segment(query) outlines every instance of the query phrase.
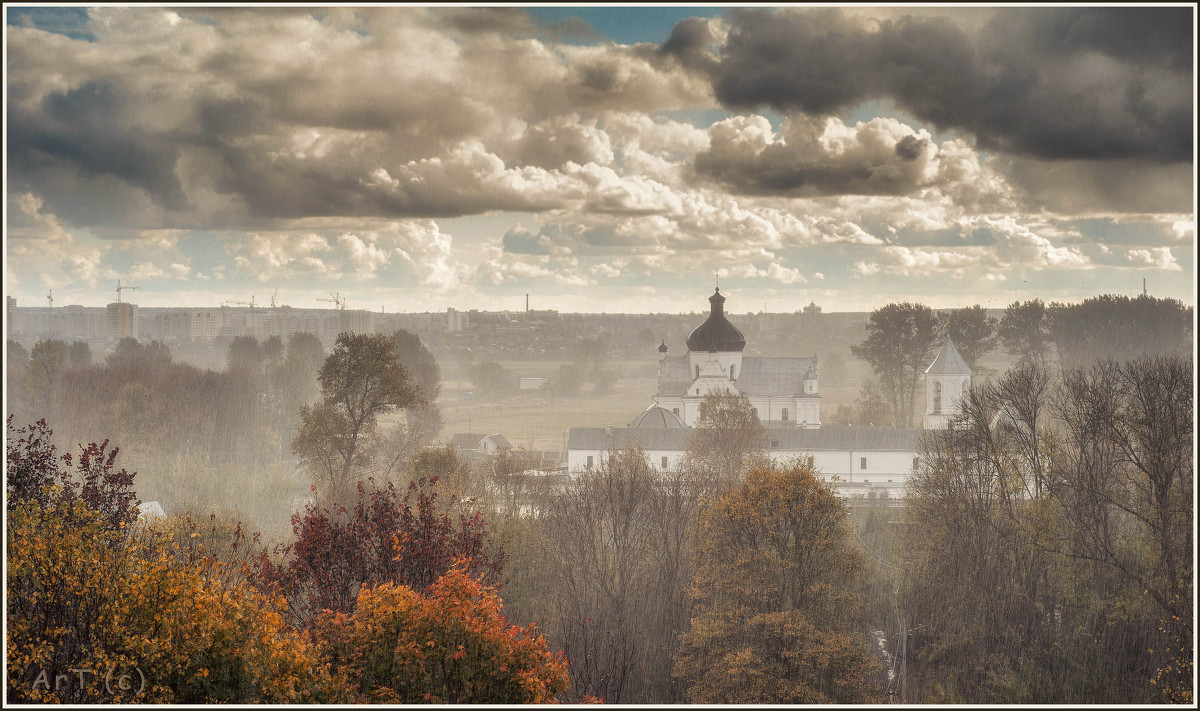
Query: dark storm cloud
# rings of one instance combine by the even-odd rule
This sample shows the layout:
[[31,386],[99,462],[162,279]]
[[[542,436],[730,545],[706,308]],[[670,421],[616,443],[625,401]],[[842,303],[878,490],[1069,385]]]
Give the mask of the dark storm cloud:
[[945,18],[905,16],[870,22],[837,9],[786,11],[740,8],[729,13],[729,35],[715,66],[697,50],[697,28],[688,25],[659,49],[709,74],[717,99],[732,110],[753,110],[767,106],[779,111],[827,114],[848,110],[866,100],[889,98],[921,120],[974,133],[980,147],[1045,159],[1140,159],[1162,162],[1186,161],[1192,157],[1192,12],[1191,8],[1062,8],[1000,8],[976,36]]
[[78,173],[91,178],[113,177],[129,185],[142,189],[164,208],[175,210],[187,208],[188,202],[181,184],[174,171],[178,153],[171,138],[135,128],[125,109],[129,98],[117,87],[104,80],[84,83],[80,88],[48,96],[41,113],[31,114],[20,108],[10,106],[7,150],[10,171],[18,175],[56,169]]

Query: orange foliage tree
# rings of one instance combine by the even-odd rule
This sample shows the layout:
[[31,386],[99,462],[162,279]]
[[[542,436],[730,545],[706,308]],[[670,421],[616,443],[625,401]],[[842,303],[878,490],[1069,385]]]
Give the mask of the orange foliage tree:
[[675,673],[686,681],[691,703],[860,703],[871,699],[866,677],[875,668],[865,640],[848,629],[861,600],[850,591],[853,578],[863,564],[848,535],[845,504],[816,480],[810,463],[782,470],[770,465],[750,469],[744,482],[707,507],[700,520],[694,551],[694,584],[690,592],[694,605],[690,631],[681,636]]
[[314,623],[314,634],[326,659],[359,694],[359,702],[412,703],[494,703],[525,704],[553,702],[556,694],[565,691],[569,682],[565,660],[550,653],[548,642],[530,625],[527,629],[508,625],[502,613],[502,603],[495,590],[467,574],[459,564],[437,580],[422,594],[407,586],[387,583],[374,587],[363,586],[352,614],[328,611]]

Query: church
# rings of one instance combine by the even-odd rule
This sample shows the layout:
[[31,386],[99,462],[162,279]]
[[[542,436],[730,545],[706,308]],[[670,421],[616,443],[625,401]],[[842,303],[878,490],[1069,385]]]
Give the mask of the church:
[[725,298],[717,289],[709,298],[710,316],[687,336],[687,354],[668,357],[666,344],[660,345],[658,388],[653,404],[623,428],[571,428],[568,435],[568,471],[575,474],[599,466],[610,451],[637,444],[642,447],[651,466],[665,470],[681,463],[691,432],[699,417],[699,405],[708,393],[729,392],[746,396],[757,412],[765,430],[769,456],[781,465],[810,456],[823,479],[832,482],[835,492],[852,499],[903,499],[908,478],[918,468],[920,439],[924,430],[945,428],[970,385],[971,370],[948,338],[925,372],[926,404],[922,429],[845,425],[821,426],[817,358],[744,356],[746,338],[724,315]]
[[662,356],[659,362],[657,404],[682,418],[690,428],[699,419],[699,405],[707,394],[724,391],[747,396],[765,425],[794,426],[815,429],[820,427],[820,395],[818,391],[817,358],[744,356],[745,337],[724,315],[725,298],[718,289],[709,297],[710,311],[709,318],[691,332],[686,341],[688,352],[681,356],[667,356],[665,343],[658,348]]

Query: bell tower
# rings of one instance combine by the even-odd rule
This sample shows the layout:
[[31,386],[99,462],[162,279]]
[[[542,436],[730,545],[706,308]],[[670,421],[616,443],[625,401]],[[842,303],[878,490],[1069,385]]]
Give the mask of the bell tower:
[[947,338],[937,356],[926,370],[924,375],[926,390],[926,408],[923,418],[923,428],[928,429],[944,429],[951,418],[960,412],[961,403],[970,386],[971,370],[964,361],[951,340]]

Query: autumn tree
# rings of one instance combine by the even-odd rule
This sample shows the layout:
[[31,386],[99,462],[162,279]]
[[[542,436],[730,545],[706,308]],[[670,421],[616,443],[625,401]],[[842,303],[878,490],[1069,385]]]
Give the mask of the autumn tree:
[[939,332],[952,340],[966,365],[975,371],[979,359],[994,350],[998,344],[998,339],[996,334],[997,320],[987,315],[986,311],[979,305],[947,311],[939,314]]
[[998,336],[1006,351],[1017,358],[1019,364],[1033,364],[1046,368],[1050,342],[1049,327],[1045,304],[1038,298],[1025,302],[1014,302],[1007,307],[998,325]]
[[334,349],[326,359],[319,373],[322,401],[312,406],[302,405],[300,409],[301,424],[291,447],[327,488],[332,501],[351,501],[353,496],[353,482],[372,461],[370,439],[376,435],[378,417],[421,402],[403,364],[398,363],[392,337],[381,335],[343,333],[338,336]]
[[482,512],[468,505],[451,514],[438,500],[437,478],[411,482],[402,497],[391,483],[377,488],[372,481],[358,485],[357,502],[350,508],[311,505],[292,518],[295,540],[278,550],[279,563],[264,555],[259,558],[260,576],[267,588],[281,593],[287,597],[292,623],[305,627],[320,610],[352,612],[360,587],[392,582],[422,591],[451,568],[455,560],[464,560],[464,569],[490,583],[501,583],[505,554],[493,542]]
[[690,631],[682,635],[675,672],[686,681],[688,702],[708,704],[749,703],[771,704],[860,703],[875,698],[865,680],[875,666],[864,639],[848,630],[861,601],[849,589],[863,563],[847,528],[847,510],[839,498],[818,481],[809,463],[782,470],[769,465],[749,470],[745,482],[720,497],[701,514],[694,551],[694,583],[689,593],[694,605]]
[[686,445],[684,466],[692,471],[701,472],[729,481],[736,479],[744,466],[756,463],[765,456],[767,445],[765,430],[756,411],[746,396],[727,392],[706,394],[699,407],[699,417]]
[[905,302],[888,304],[872,312],[868,320],[866,340],[850,347],[854,356],[869,363],[878,376],[896,415],[896,426],[911,427],[919,381],[937,345],[937,320],[930,308],[924,305]]
[[136,514],[132,474],[114,470],[105,445],[86,445],[78,459],[57,456],[44,423],[13,431],[10,420],[6,455],[10,482],[7,491],[7,701],[19,703],[245,703],[330,702],[347,700],[305,639],[283,626],[277,603],[232,580],[210,556],[184,554],[177,543],[153,527],[131,525]]
[[355,690],[359,703],[415,704],[529,704],[554,702],[555,696],[566,689],[569,681],[565,662],[551,653],[546,639],[532,626],[522,628],[509,625],[504,617],[502,603],[494,587],[487,586],[455,566],[420,593],[408,586],[389,583],[361,589],[353,613],[327,611],[314,627],[324,657]]

